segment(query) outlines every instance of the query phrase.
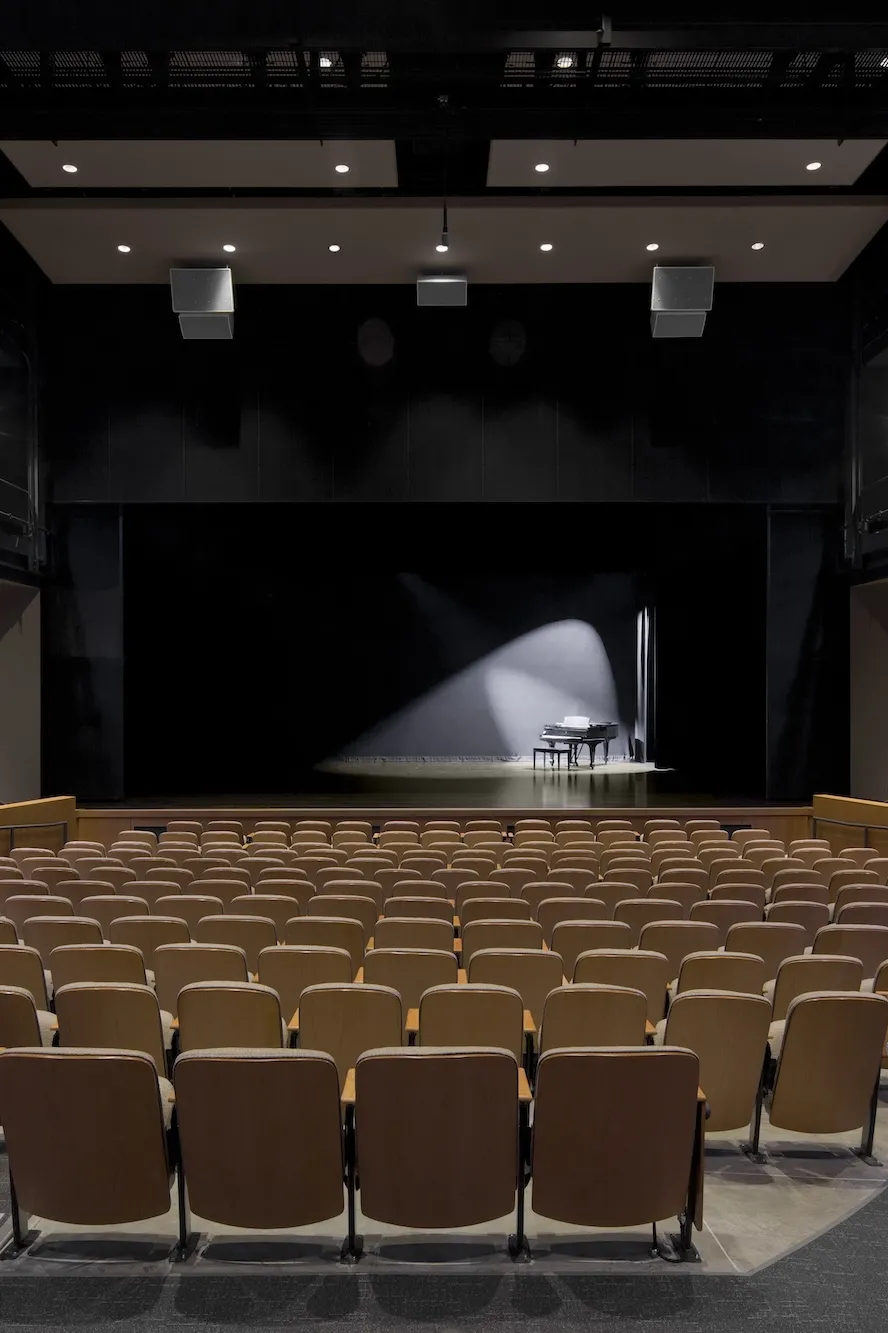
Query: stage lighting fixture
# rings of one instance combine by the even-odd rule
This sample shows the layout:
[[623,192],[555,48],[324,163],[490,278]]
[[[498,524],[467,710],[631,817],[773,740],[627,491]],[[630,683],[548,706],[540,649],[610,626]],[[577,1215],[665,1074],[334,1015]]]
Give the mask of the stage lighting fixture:
[[236,247],[232,244],[224,244],[222,247],[223,251],[227,253],[236,253]]
[[553,243],[542,243],[539,247],[541,251],[545,252],[549,252],[553,250]]
[[535,170],[539,173],[544,173],[549,171],[549,164],[545,163],[539,163],[535,165]]
[[339,253],[341,248],[339,244],[333,243],[328,246],[328,250],[332,253]]
[[123,254],[127,254],[131,252],[131,247],[125,244],[121,244],[117,246],[118,251]]
[[62,169],[64,172],[72,174],[76,173],[78,170],[77,166],[73,164],[63,164]]
[[347,164],[337,164],[334,169],[337,173],[342,174],[348,173],[350,168]]
[[751,249],[755,251],[761,251],[764,247],[764,242],[758,241],[751,245]]
[[822,165],[820,161],[814,161],[806,164],[806,170],[811,171],[815,171],[820,169]]

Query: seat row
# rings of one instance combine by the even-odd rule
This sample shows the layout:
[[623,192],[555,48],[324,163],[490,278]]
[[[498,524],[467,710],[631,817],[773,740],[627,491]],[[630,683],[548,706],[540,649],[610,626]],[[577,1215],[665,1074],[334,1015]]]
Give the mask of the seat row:
[[513,1054],[505,1049],[429,1048],[370,1049],[343,1082],[331,1057],[312,1050],[193,1051],[176,1062],[174,1090],[160,1087],[148,1054],[109,1050],[19,1050],[0,1053],[0,1103],[10,1174],[13,1244],[27,1246],[30,1213],[76,1226],[119,1225],[167,1214],[174,1177],[178,1185],[180,1258],[193,1248],[188,1206],[209,1223],[256,1230],[317,1226],[348,1214],[342,1258],[355,1262],[363,1250],[356,1224],[358,1191],[363,1217],[398,1226],[449,1231],[516,1215],[509,1253],[526,1257],[525,1184],[531,1178],[533,1210],[541,1217],[588,1227],[639,1225],[674,1214],[680,1219],[680,1241],[666,1256],[683,1259],[691,1250],[692,1227],[702,1227],[702,1130],[705,1102],[699,1091],[699,1060],[689,1051],[664,1049],[565,1049],[548,1052],[540,1062],[530,1130],[531,1093]]

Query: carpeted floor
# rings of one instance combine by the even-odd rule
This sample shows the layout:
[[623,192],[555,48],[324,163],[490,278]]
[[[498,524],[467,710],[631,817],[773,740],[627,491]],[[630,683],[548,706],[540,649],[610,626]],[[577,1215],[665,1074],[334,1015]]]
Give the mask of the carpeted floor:
[[888,1191],[809,1245],[751,1277],[694,1276],[692,1269],[664,1269],[656,1278],[623,1272],[601,1276],[545,1276],[528,1267],[502,1277],[462,1275],[430,1276],[369,1275],[356,1271],[327,1276],[162,1278],[98,1277],[17,1278],[7,1270],[0,1281],[0,1322],[4,1331],[33,1327],[53,1333],[73,1328],[86,1331],[118,1327],[148,1333],[163,1329],[200,1329],[250,1333],[317,1322],[334,1329],[341,1325],[388,1333],[394,1329],[433,1328],[447,1332],[463,1327],[551,1331],[568,1325],[592,1333],[621,1330],[687,1333],[821,1333],[883,1333],[886,1320],[885,1272],[888,1265]]

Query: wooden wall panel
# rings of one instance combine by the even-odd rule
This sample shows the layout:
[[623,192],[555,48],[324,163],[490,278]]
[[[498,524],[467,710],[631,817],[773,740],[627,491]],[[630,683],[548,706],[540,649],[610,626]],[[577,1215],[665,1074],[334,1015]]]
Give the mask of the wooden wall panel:
[[0,855],[8,854],[10,847],[28,845],[56,850],[62,845],[67,837],[74,837],[77,826],[76,798],[72,796],[61,796],[30,801],[0,805]]

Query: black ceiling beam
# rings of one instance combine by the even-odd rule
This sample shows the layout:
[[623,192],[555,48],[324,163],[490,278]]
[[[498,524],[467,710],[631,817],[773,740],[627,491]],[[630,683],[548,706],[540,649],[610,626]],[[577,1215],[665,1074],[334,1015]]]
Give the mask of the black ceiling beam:
[[854,16],[822,23],[782,18],[760,4],[761,20],[747,3],[744,22],[684,21],[677,17],[665,24],[633,20],[619,12],[610,32],[603,18],[609,7],[591,9],[587,0],[569,0],[558,5],[557,22],[540,29],[538,22],[539,6],[530,0],[510,4],[510,24],[487,20],[490,9],[473,0],[360,0],[299,0],[201,0],[153,0],[152,5],[122,4],[117,0],[3,0],[2,49],[135,50],[150,48],[160,32],[168,49],[235,49],[297,46],[340,50],[346,48],[438,51],[594,48],[603,39],[616,50],[719,50],[788,49],[808,51],[888,48],[888,20],[857,21]]
[[[0,119],[6,139],[315,138],[415,138],[439,135],[442,130],[441,96],[404,91],[395,96],[379,88],[358,99],[349,89],[316,91],[298,88],[260,94],[173,89],[98,96],[94,90],[37,98],[0,87]],[[601,85],[559,90],[557,100],[540,98],[536,89],[499,88],[497,97],[460,96],[460,87],[450,86],[445,117],[449,132],[457,136],[488,138],[716,138],[731,137],[806,138],[888,138],[888,99],[828,90],[822,100],[785,94],[773,99],[757,88],[747,92],[726,89],[720,98],[712,90],[666,93],[648,88],[601,95]]]

